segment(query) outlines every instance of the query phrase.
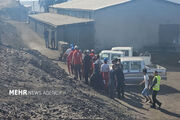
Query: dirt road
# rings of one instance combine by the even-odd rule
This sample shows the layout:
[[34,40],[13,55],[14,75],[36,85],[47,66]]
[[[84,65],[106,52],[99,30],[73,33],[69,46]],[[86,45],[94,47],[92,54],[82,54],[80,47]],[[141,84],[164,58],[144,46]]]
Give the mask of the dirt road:
[[[141,119],[162,120],[179,120],[180,118],[180,90],[180,72],[172,71],[168,71],[167,75],[168,79],[166,80],[162,80],[161,83],[161,90],[159,93],[158,98],[162,103],[162,109],[158,110],[151,109],[147,103],[143,103],[143,99],[140,94],[143,88],[142,86],[139,86],[135,84],[130,85],[129,83],[126,87],[125,99],[123,100],[115,99],[113,103],[120,106],[123,106],[133,113],[136,119]],[[17,28],[18,32],[22,38],[24,44],[30,48],[33,49],[37,50],[48,57],[52,59],[56,59],[58,56],[58,52],[54,50],[52,50],[45,48],[45,44],[43,39],[41,38],[35,33],[30,29],[28,27],[25,23],[21,23],[12,21],[9,22]],[[66,70],[67,70],[66,66],[64,64],[59,62],[59,65]]]

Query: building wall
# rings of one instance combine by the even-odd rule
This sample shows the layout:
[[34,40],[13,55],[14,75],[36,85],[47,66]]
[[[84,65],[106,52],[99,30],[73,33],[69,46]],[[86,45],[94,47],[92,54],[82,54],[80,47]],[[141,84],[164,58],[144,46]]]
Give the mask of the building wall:
[[94,11],[84,10],[69,9],[55,8],[51,8],[53,7],[49,8],[49,11],[52,13],[57,13],[58,14],[71,16],[80,18],[84,18],[93,19],[94,17]]
[[51,36],[51,31],[54,30],[56,38],[55,36],[56,46],[59,40],[60,41],[64,41],[70,43],[76,44],[82,49],[88,49],[94,48],[94,22],[81,23],[75,24],[71,24],[67,25],[59,26],[56,28],[52,26],[41,22],[33,19],[31,18],[29,18],[29,25],[40,37],[44,38],[44,31],[46,28],[49,32],[49,42],[50,44]]
[[95,32],[96,30],[95,37],[95,47],[98,49],[108,49],[114,46],[132,46],[136,49],[140,49],[145,46],[158,46],[159,44],[159,26],[162,24],[175,24],[180,25],[180,14],[176,12],[180,11],[180,5],[175,4],[158,0],[138,0],[136,1],[128,2],[126,3],[107,8],[99,10],[95,12]]
[[72,24],[58,27],[57,36],[58,41],[64,41],[70,43],[76,44],[77,45],[82,49],[88,49],[88,48],[90,49],[94,47],[94,23],[92,22],[89,22],[87,23]]

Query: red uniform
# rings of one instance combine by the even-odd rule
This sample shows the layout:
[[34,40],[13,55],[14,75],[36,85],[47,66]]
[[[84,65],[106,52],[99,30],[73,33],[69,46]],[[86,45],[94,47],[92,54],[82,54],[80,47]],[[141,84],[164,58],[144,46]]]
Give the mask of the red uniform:
[[75,65],[80,64],[81,66],[82,62],[82,54],[79,50],[75,50],[73,54],[73,64]]
[[89,54],[92,60],[92,64],[90,72],[90,77],[93,73],[93,67],[94,69],[93,65],[94,61],[95,63],[94,58],[95,60],[95,54],[93,53],[91,53]]
[[72,57],[75,71],[75,78],[78,79],[78,75],[81,81],[81,75],[82,77],[81,73],[82,65],[82,54],[79,50],[75,50],[73,54],[73,59]]
[[69,74],[70,72],[70,68],[71,66],[71,71],[73,75],[73,71],[72,67],[73,69],[72,65],[73,67],[72,59],[74,51],[73,49],[69,54],[67,58],[67,62]]

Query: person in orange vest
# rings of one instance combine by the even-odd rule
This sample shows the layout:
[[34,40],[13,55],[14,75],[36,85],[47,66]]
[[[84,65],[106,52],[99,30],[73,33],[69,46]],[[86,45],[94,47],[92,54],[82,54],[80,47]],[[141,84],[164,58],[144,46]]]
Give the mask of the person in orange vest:
[[80,50],[79,50],[77,45],[73,48],[75,48],[75,50],[73,54],[73,58],[72,58],[74,66],[75,74],[75,79],[76,79],[80,78],[81,81],[81,75],[82,63],[82,54]]
[[101,69],[100,70],[102,74],[103,79],[105,86],[105,91],[108,92],[108,87],[109,75],[110,69],[108,63],[107,65],[108,59],[106,58],[104,58],[104,64],[101,65]]
[[74,69],[73,65],[74,66],[72,62],[72,59],[74,51],[74,47],[73,48],[72,46],[71,51],[68,55],[67,58],[67,63],[69,74],[73,73],[71,74],[75,73],[72,71],[74,71],[73,67]]

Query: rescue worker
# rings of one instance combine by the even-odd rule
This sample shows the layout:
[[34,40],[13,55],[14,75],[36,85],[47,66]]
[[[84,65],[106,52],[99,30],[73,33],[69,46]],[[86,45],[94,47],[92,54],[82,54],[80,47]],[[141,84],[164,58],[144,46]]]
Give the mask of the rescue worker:
[[112,68],[112,70],[110,70],[110,79],[108,85],[109,93],[109,97],[113,99],[114,99],[115,95],[116,79],[115,70],[115,66],[113,63]]
[[46,46],[46,48],[49,48],[49,34],[48,30],[45,30],[44,33],[44,38]]
[[94,66],[93,71],[93,73],[91,77],[90,78],[90,85],[97,90],[104,90],[104,85],[102,75],[100,71],[101,65],[103,64],[99,58],[100,58],[98,54],[97,56],[97,60],[96,60],[94,64],[93,62],[93,68]]
[[95,61],[96,60],[94,51],[95,50],[91,49],[91,53],[89,54],[92,60],[92,66],[90,71],[90,75],[94,74],[93,73],[93,64]]
[[152,94],[153,104],[152,103],[151,108],[155,108],[154,109],[156,108],[156,102],[159,106],[159,109],[161,107],[162,103],[158,101],[156,97],[157,97],[157,94],[160,89],[160,83],[161,79],[160,74],[159,76],[157,71],[155,71],[154,74],[153,83],[151,87],[152,91],[153,90]]
[[144,102],[148,102],[152,103],[152,101],[150,97],[149,96],[149,86],[150,84],[149,77],[147,73],[147,69],[143,69],[144,79],[139,85],[141,85],[145,83],[145,86],[141,94],[145,97],[146,101]]
[[101,69],[100,70],[102,74],[104,85],[105,83],[105,91],[107,94],[108,90],[108,86],[109,76],[110,69],[108,63],[107,65],[108,59],[106,58],[104,58],[104,64],[101,65]]
[[99,71],[100,72],[101,65],[103,64],[101,60],[100,61],[100,56],[98,54],[96,57],[96,61],[94,62],[94,67],[95,65],[96,64],[97,64],[97,68],[95,70],[95,66],[94,68],[94,71]]
[[85,80],[85,83],[88,84],[88,78],[90,74],[90,71],[92,67],[92,60],[89,54],[89,50],[87,50],[86,49],[85,54],[83,61],[83,72]]
[[73,72],[74,70],[74,66],[72,62],[72,59],[74,51],[74,47],[72,47],[70,52],[67,57],[67,65],[69,73],[69,74],[73,73],[71,74],[75,73]]
[[123,69],[123,64],[121,63],[121,59],[117,59],[117,63],[119,64],[117,64],[120,68],[121,66],[122,71]]
[[73,48],[74,48],[73,44],[70,44],[70,46],[65,52],[63,56],[64,60],[67,60],[67,57],[70,53],[72,49]]
[[73,57],[72,58],[74,66],[75,74],[75,79],[78,79],[78,77],[81,81],[81,75],[82,61],[82,54],[79,50],[77,45],[73,48],[75,48],[75,51],[73,53]]
[[117,79],[117,86],[118,98],[122,98],[120,97],[124,98],[124,87],[125,85],[124,80],[125,80],[123,71],[122,67],[119,67],[122,65],[117,65],[116,68],[115,72]]
[[95,53],[93,49],[91,49],[91,51],[90,55],[92,59],[95,58]]

